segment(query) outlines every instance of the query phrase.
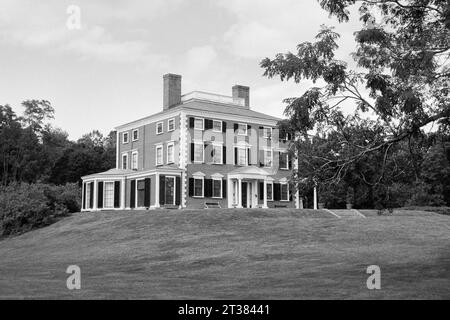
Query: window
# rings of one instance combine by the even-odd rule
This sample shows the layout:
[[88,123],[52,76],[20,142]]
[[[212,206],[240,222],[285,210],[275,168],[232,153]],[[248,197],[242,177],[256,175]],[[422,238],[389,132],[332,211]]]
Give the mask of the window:
[[156,165],[158,166],[163,165],[163,147],[162,145],[158,145],[157,147],[156,145]]
[[280,157],[279,161],[280,169],[288,170],[289,168],[289,154],[287,153],[280,153]]
[[132,131],[132,139],[133,141],[137,141],[139,138],[139,131],[140,130],[136,129]]
[[271,167],[273,159],[272,160],[273,153],[272,155],[272,150],[269,149],[264,151],[264,166],[267,167]]
[[273,183],[267,183],[267,200],[269,201],[273,201]]
[[280,185],[281,189],[281,201],[289,201],[289,188],[288,184],[282,184]]
[[137,170],[138,168],[138,152],[136,151],[135,150],[132,154],[131,165],[131,169],[133,170]]
[[126,153],[122,154],[122,168],[123,170],[127,170],[128,168],[128,155],[129,154]]
[[167,163],[169,164],[173,164],[174,162],[174,143],[172,142],[167,145]]
[[194,197],[204,197],[203,189],[204,179],[202,178],[194,178]]
[[159,122],[158,124],[157,122],[156,129],[156,134],[158,135],[163,133],[163,122]]
[[169,119],[168,122],[168,129],[169,133],[170,131],[174,131],[175,129],[175,119]]
[[194,129],[199,130],[204,130],[204,119],[202,118],[195,118],[194,125]]
[[114,206],[114,182],[105,182],[104,187],[104,208],[113,208]]
[[129,134],[128,132],[124,132],[122,136],[123,140],[123,144],[125,144],[129,142]]
[[238,163],[236,163],[240,166],[246,166],[248,165],[247,158],[247,148],[238,148],[236,149],[237,153],[237,157]]
[[222,180],[220,179],[214,179],[212,180],[213,192],[212,197],[215,198],[222,198]]
[[238,135],[245,136],[247,136],[247,131],[248,127],[247,124],[239,123],[238,126]]
[[90,206],[91,188],[91,184],[92,183],[89,182],[85,183],[86,194],[85,205],[85,209],[91,209]]
[[194,143],[194,162],[197,163],[203,163],[204,161],[204,147],[203,143]]
[[270,139],[272,136],[272,128],[268,127],[264,127],[263,130],[263,134],[264,138],[266,138]]
[[139,208],[143,208],[145,205],[145,180],[141,179],[142,180],[137,180],[136,188],[137,192],[136,191],[137,203],[137,207]]
[[222,132],[222,121],[214,120],[213,123],[213,131],[216,132]]
[[223,146],[221,145],[213,145],[213,156],[212,160],[214,164],[222,164],[223,162],[222,154]]

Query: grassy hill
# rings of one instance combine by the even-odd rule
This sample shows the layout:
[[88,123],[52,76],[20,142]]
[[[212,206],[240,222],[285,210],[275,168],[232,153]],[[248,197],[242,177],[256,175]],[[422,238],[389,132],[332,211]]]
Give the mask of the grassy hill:
[[[431,213],[411,211],[398,212],[392,216],[371,216],[365,219],[338,219],[325,212],[285,210],[212,210],[208,211],[155,211],[87,213],[74,215],[51,226],[16,237],[0,241],[0,298],[67,298],[96,299],[102,298],[191,299],[289,299],[328,298],[332,299],[427,298],[450,299],[450,217]],[[81,267],[82,290],[70,291],[66,288],[66,267],[74,264]],[[377,264],[381,269],[381,290],[371,291],[366,288],[366,267]]]

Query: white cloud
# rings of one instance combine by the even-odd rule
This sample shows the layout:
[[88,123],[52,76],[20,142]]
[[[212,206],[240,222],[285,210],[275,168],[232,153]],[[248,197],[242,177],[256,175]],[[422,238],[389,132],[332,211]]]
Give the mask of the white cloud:
[[192,48],[187,52],[186,59],[186,66],[189,71],[194,72],[201,72],[208,68],[211,64],[217,57],[217,53],[215,49],[210,45],[201,46]]

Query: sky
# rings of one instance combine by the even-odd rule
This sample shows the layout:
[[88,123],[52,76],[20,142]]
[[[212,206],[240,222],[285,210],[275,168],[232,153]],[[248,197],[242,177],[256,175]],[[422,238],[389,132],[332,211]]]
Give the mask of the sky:
[[[107,134],[116,126],[162,111],[162,76],[167,73],[182,74],[182,94],[196,90],[229,95],[234,84],[249,85],[251,109],[282,118],[284,107],[282,99],[301,95],[312,83],[281,82],[279,78],[269,79],[263,76],[263,70],[258,64],[266,57],[273,58],[276,53],[294,51],[299,43],[313,41],[321,25],[336,26],[336,31],[341,34],[337,58],[353,63],[349,54],[355,50],[354,33],[361,24],[354,13],[350,22],[340,24],[319,6],[317,0],[95,0],[0,0],[0,105],[9,104],[17,114],[22,114],[21,102],[28,99],[48,99],[55,108],[55,118],[51,123],[69,133],[69,138],[74,140],[95,129]],[[68,28],[67,23],[73,17],[72,4],[80,9],[80,29]]]

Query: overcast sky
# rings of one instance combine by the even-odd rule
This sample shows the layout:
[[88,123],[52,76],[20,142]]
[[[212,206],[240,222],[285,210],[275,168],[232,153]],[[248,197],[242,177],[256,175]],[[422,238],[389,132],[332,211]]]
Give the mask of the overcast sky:
[[[10,104],[18,114],[22,112],[21,101],[28,99],[45,99],[50,101],[56,109],[56,118],[52,123],[68,132],[72,140],[96,128],[106,134],[116,126],[157,112],[162,109],[162,75],[168,72],[183,75],[182,93],[198,90],[229,95],[234,84],[250,85],[251,109],[282,117],[284,98],[301,95],[309,84],[282,83],[279,79],[264,79],[259,63],[265,57],[272,57],[279,52],[294,51],[298,43],[313,40],[321,24],[334,25],[341,34],[339,58],[350,62],[350,53],[354,50],[353,33],[360,25],[356,15],[348,24],[340,24],[321,9],[316,0],[98,0],[62,0],[0,0],[0,104]],[[81,10],[81,30],[71,30],[66,27],[68,5],[77,5]]]

